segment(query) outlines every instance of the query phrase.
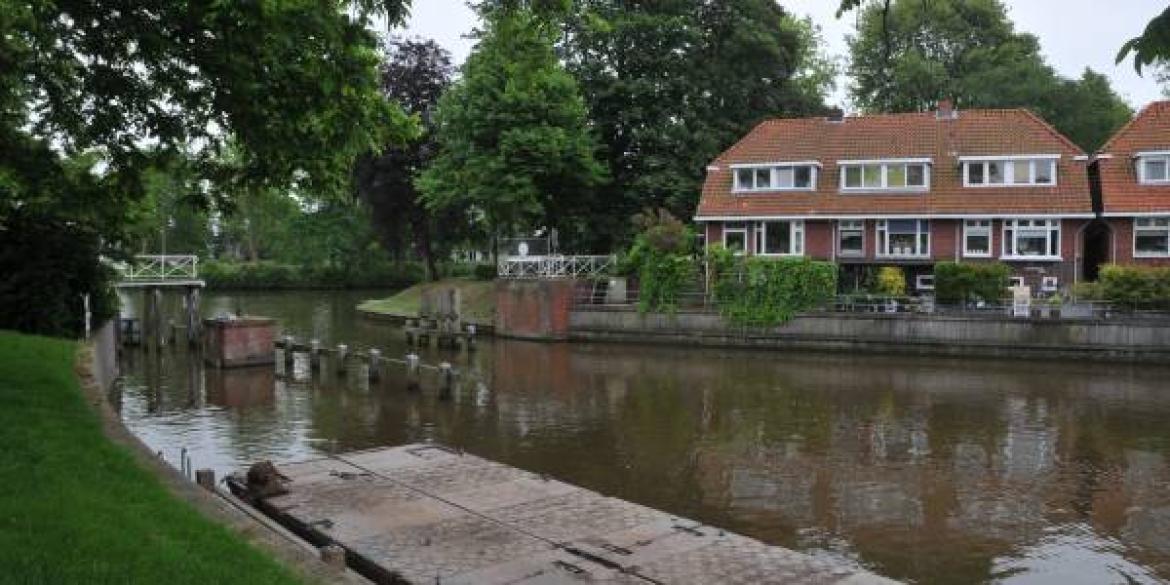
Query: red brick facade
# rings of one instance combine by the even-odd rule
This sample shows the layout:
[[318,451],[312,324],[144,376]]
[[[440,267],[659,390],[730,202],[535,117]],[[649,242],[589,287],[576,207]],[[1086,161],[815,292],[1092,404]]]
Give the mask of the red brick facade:
[[1170,218],[1170,182],[1143,183],[1139,179],[1138,167],[1144,155],[1154,153],[1170,153],[1170,100],[1150,104],[1107,142],[1096,156],[1093,165],[1099,179],[1099,192],[1095,193],[1108,232],[1106,256],[1111,263],[1153,266],[1170,266],[1170,249],[1164,255],[1150,256],[1135,256],[1135,220],[1142,218]]

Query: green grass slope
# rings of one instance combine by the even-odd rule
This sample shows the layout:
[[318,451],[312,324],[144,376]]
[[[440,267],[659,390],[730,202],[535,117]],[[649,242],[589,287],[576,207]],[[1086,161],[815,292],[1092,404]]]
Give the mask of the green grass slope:
[[461,300],[464,319],[472,322],[488,324],[493,323],[495,311],[494,286],[493,281],[476,280],[460,278],[451,278],[433,282],[421,283],[404,290],[389,298],[364,301],[358,306],[359,310],[389,315],[404,316],[417,316],[423,291],[439,288],[458,288],[461,292]]
[[292,583],[300,580],[266,554],[248,544],[230,530],[206,518],[188,504],[171,495],[157,478],[138,464],[128,450],[109,441],[102,432],[99,415],[85,403],[74,369],[76,344],[72,341],[0,332],[0,488],[0,583],[89,584],[135,584]]

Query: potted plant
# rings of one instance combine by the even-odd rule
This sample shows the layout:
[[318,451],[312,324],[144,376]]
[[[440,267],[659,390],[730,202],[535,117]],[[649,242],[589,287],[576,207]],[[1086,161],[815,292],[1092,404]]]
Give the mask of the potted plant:
[[1059,293],[1055,293],[1048,298],[1049,314],[1050,318],[1055,319],[1059,319],[1061,316],[1061,312],[1064,301],[1063,297]]

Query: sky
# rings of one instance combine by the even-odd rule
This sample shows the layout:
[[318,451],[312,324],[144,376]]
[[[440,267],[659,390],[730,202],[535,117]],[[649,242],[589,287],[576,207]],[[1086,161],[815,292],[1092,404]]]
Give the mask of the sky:
[[[1098,0],[1006,0],[1010,15],[1018,30],[1037,35],[1047,61],[1066,77],[1079,77],[1086,66],[1109,77],[1115,90],[1135,108],[1160,98],[1160,88],[1148,71],[1144,78],[1136,74],[1130,62],[1114,65],[1114,58],[1121,45],[1128,39],[1140,33],[1148,21],[1167,7],[1167,0],[1115,0],[1109,3]],[[462,63],[474,44],[464,36],[476,25],[476,17],[463,0],[414,0],[411,16],[403,32],[407,35],[433,39],[452,53],[456,63]],[[839,20],[835,18],[836,0],[780,0],[780,4],[792,14],[810,17],[822,30],[828,54],[844,57],[848,54],[846,36],[853,31],[854,15],[849,13]],[[846,106],[848,79],[841,78],[829,102]]]

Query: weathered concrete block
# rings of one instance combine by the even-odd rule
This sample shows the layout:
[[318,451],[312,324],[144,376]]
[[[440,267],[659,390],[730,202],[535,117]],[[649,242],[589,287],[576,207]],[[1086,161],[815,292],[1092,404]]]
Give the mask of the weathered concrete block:
[[496,305],[495,328],[496,336],[543,340],[567,340],[569,335],[569,314],[573,304],[575,281],[568,279],[551,280],[497,280],[495,286]]

